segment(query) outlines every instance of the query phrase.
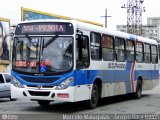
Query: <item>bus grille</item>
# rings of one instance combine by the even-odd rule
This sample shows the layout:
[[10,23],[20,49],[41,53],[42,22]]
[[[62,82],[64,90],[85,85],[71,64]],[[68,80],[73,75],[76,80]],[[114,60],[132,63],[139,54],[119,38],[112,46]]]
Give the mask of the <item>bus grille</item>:
[[28,91],[31,96],[49,96],[50,92],[45,92],[33,91]]
[[[53,88],[55,86],[42,86],[42,88]],[[37,85],[27,85],[27,87],[30,87],[37,88]]]
[[40,78],[30,77],[26,77],[22,76],[24,77],[20,77],[27,82],[36,83],[52,83],[59,79],[60,78]]

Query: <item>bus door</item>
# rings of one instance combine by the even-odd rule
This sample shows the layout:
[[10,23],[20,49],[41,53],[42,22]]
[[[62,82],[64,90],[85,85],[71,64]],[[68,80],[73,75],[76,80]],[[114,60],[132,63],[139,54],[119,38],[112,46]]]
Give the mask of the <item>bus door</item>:
[[159,70],[158,57],[158,51],[157,46],[151,45],[151,55],[152,69],[152,76],[153,86],[154,88],[157,84],[158,86],[158,80],[159,82],[158,78],[159,80]]
[[88,68],[90,63],[89,50],[89,39],[87,35],[81,34],[83,35],[79,34],[81,35],[78,34],[76,37],[76,78],[75,76],[76,80],[76,90],[75,99],[79,100],[83,100],[87,98],[88,98],[90,97],[86,94],[83,93],[86,93],[88,89],[89,90],[87,87],[87,84],[89,84],[89,71],[86,69]]
[[102,55],[103,59],[102,64],[102,68],[105,68],[106,69],[106,73],[104,73],[100,76],[103,76],[104,80],[103,78],[103,82],[106,84],[103,84],[103,94],[104,98],[106,96],[114,96],[114,92],[115,84],[114,85],[115,79],[115,66],[116,62],[114,60],[114,37],[112,36],[107,35],[103,35],[102,38]]
[[130,70],[128,66],[130,65],[128,63],[127,65],[125,54],[125,39],[117,37],[115,37],[115,52],[116,62],[114,63],[115,73],[115,95],[126,94],[126,92],[130,92],[131,88],[130,90],[131,87],[130,86]]
[[144,72],[142,72],[143,80],[144,80],[143,83],[143,87],[144,91],[146,89],[152,89],[153,88],[152,77],[152,71],[151,56],[151,46],[148,44],[144,43],[144,64],[142,64],[142,67]]

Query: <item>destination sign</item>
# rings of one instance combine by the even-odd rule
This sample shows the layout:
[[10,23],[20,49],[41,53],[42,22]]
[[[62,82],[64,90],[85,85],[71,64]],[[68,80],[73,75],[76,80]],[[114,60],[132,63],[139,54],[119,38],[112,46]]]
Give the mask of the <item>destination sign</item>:
[[43,32],[41,33],[46,32],[65,32],[66,28],[66,25],[23,25],[22,28],[22,33],[29,33],[33,32],[38,33],[36,32],[40,33]]
[[23,23],[18,25],[15,32],[15,35],[27,35],[25,34],[30,35],[53,35],[57,34],[68,35],[72,35],[73,33],[73,25],[71,23],[57,22],[38,22],[34,23]]
[[37,63],[36,65],[36,62],[32,61],[32,62],[27,61],[29,62],[25,61],[16,61],[15,64],[16,67],[26,67],[30,66],[31,67],[36,67]]

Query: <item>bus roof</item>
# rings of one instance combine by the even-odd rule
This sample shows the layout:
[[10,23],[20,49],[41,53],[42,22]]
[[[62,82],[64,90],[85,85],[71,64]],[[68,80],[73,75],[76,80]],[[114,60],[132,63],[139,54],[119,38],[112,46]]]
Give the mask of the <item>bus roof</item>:
[[156,40],[143,37],[134,35],[132,34],[127,33],[118,31],[113,31],[106,28],[93,25],[85,24],[87,23],[77,22],[78,28],[79,28],[90,31],[102,33],[102,34],[111,35],[115,37],[115,36],[120,37],[127,39],[133,40],[134,41],[136,40],[142,42],[153,44],[157,44],[157,41]]
[[85,23],[75,20],[69,20],[55,19],[52,20],[50,19],[45,20],[44,19],[40,20],[36,20],[24,21],[19,24],[24,23],[28,23],[43,22],[69,22],[73,24],[75,26],[77,27],[75,28],[82,29],[88,31],[97,32],[103,34],[110,35],[116,37],[114,36],[121,37],[127,39],[133,40],[134,41],[136,40],[142,42],[153,44],[157,44],[157,41],[152,39],[147,38],[138,36],[131,34],[123,32],[117,31],[112,31],[107,28],[101,27],[96,25]]

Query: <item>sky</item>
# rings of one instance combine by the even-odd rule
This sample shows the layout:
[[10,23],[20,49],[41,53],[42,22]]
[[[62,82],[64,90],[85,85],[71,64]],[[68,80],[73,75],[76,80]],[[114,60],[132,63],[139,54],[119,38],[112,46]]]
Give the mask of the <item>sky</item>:
[[[61,15],[79,19],[87,20],[97,22],[103,24],[104,24],[105,18],[100,16],[105,16],[105,9],[107,9],[108,13],[109,16],[113,16],[107,19],[108,23],[107,24],[108,29],[116,30],[116,25],[124,25],[126,24],[127,10],[120,7],[124,5],[122,4],[127,4],[127,0],[0,0],[1,3],[0,8],[0,17],[11,19],[11,25],[16,24],[21,21],[21,7],[29,8],[32,9],[45,12]],[[144,0],[143,6],[145,7],[146,11],[147,12],[143,12],[142,23],[145,24],[147,23],[147,17],[160,17],[160,9],[159,4],[160,6],[160,0]]]

